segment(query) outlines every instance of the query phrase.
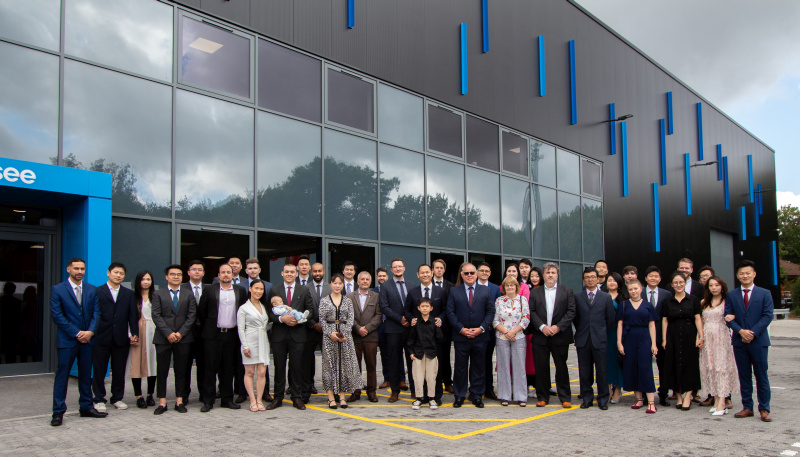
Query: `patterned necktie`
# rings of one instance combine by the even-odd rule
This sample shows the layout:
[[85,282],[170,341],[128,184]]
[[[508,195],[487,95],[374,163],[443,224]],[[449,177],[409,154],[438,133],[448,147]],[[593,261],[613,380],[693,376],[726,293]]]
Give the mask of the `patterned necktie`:
[[401,297],[403,301],[404,303],[406,298],[407,293],[405,288],[404,285],[404,281],[398,281],[399,286],[400,284]]
[[429,293],[429,287],[425,287],[424,292],[424,298],[430,298]]
[[77,301],[80,306],[82,303],[82,287],[83,286],[79,285],[75,288],[77,289],[76,296]]
[[473,292],[473,288],[471,285],[469,288],[469,295],[468,299],[469,305],[471,308],[473,304],[473,297],[474,299]]
[[650,293],[650,301],[651,305],[655,306],[655,291],[651,290]]
[[234,285],[238,285],[239,283],[239,279],[238,277],[233,279],[233,283]]
[[287,294],[286,292],[287,300],[287,304],[291,305],[292,297],[291,291],[292,287],[290,285],[287,289]]
[[200,297],[200,287],[195,285],[193,288],[194,288],[194,296],[197,302],[199,303]]
[[170,289],[170,291],[172,294],[172,299],[174,312],[177,313],[178,305],[178,292],[179,291]]
[[352,289],[351,291],[351,285],[352,284],[348,283],[346,285],[346,292],[347,294],[351,293]]
[[588,293],[589,303],[590,305],[594,303],[593,302],[595,296],[594,292],[590,292]]
[[749,294],[750,290],[748,289],[744,289],[744,300],[745,308],[748,309],[749,305]]

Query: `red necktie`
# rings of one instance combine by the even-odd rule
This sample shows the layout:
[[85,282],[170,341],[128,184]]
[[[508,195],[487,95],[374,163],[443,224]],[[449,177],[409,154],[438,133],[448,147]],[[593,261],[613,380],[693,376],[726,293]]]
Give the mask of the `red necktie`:
[[468,299],[469,303],[469,306],[472,307],[473,301],[473,287],[469,287],[469,295]]
[[748,289],[746,289],[742,292],[744,292],[744,300],[745,308],[748,309],[749,305],[749,294],[750,290]]
[[287,305],[290,305],[292,300],[291,289],[291,287],[288,287],[287,290]]

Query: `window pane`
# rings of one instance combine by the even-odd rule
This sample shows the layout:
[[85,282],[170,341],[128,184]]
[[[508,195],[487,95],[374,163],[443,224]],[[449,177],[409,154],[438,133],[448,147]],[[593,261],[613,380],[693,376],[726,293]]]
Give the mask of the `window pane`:
[[558,191],[559,227],[559,237],[560,255],[561,259],[580,261],[582,260],[581,240],[581,226],[580,197],[573,195]]
[[184,91],[177,91],[177,123],[175,129],[175,185],[176,217],[182,219],[252,226],[254,221],[253,193],[254,141],[253,135],[254,121],[253,109]]
[[446,109],[428,104],[428,149],[434,151],[447,154],[456,157],[462,158],[462,116]]
[[0,37],[14,40],[54,51],[59,51],[60,33],[60,0],[27,0],[23,1],[11,0],[0,1]]
[[499,175],[485,171],[467,167],[466,175],[467,181],[467,188],[469,239],[469,250],[474,251],[500,252],[500,204]]
[[155,283],[158,287],[166,287],[166,280],[162,270],[171,263],[171,227],[170,223],[155,222],[113,217],[112,222],[112,239],[111,256],[113,260],[124,263],[127,271],[125,281],[131,284],[131,288],[138,272],[145,269],[151,272]]
[[[406,268],[404,275],[407,282],[408,280],[418,284],[419,282],[416,277],[416,273],[418,266],[426,262],[425,249],[412,247],[382,244],[380,248],[380,265],[385,267],[391,274],[390,263],[393,258],[401,258]],[[373,283],[376,283],[374,276]]]
[[533,225],[533,248],[534,256],[549,259],[557,259],[559,254],[558,245],[558,215],[556,201],[556,191],[545,187],[537,186],[533,186],[533,215],[532,219]]
[[183,16],[182,41],[182,81],[246,98],[250,98],[250,40],[217,27],[194,20]]
[[533,182],[552,187],[556,187],[556,158],[555,160],[556,147],[533,140],[531,146],[531,174]]
[[110,173],[112,177],[112,207],[114,212],[171,217],[172,87],[66,59],[64,77],[64,122],[63,161],[66,166]]
[[580,180],[579,157],[576,155],[563,150],[559,149],[557,153],[557,181],[558,189],[578,194],[580,191]]
[[258,49],[258,104],[262,107],[317,122],[321,122],[321,61],[264,40],[259,40]]
[[428,158],[427,163],[427,179],[428,245],[465,249],[465,223],[464,166],[439,159]]
[[601,169],[599,164],[585,160],[581,160],[582,168],[582,193],[593,195],[598,197],[602,197],[601,180]]
[[258,167],[257,172],[258,194],[258,227],[314,233],[321,233],[322,166],[321,161],[321,127],[258,111]]
[[502,136],[503,166],[503,170],[509,172],[516,173],[524,176],[528,176],[528,156],[526,152],[528,151],[528,144],[527,139],[518,135],[503,131]]
[[328,98],[327,115],[327,121],[369,132],[374,132],[374,84],[355,76],[328,68],[327,94]]
[[58,151],[59,57],[6,43],[0,42],[0,109],[0,149],[3,157],[42,163],[57,164]]
[[571,288],[576,292],[582,290],[582,279],[583,265],[581,264],[566,263],[562,262],[560,265],[559,276],[558,282]]
[[66,2],[65,17],[65,53],[121,69],[172,82],[173,32],[173,7],[151,0],[127,0],[123,2],[110,2],[106,0],[70,0]]
[[330,130],[324,130],[325,232],[330,235],[336,235],[377,240],[377,157],[376,142]]
[[603,231],[603,222],[602,205],[600,202],[584,198],[582,200],[583,222],[583,256],[584,262],[592,262],[604,258]]
[[379,146],[380,162],[381,224],[381,240],[418,244],[425,244],[424,227],[424,155],[382,144]]
[[529,184],[525,182],[503,177],[501,177],[503,242],[503,252],[507,254],[514,254],[526,256],[531,256],[531,240],[530,193]]
[[379,97],[379,110],[378,114],[379,128],[379,138],[383,141],[418,150],[423,150],[424,133],[423,128],[423,99],[385,85],[378,85]]
[[466,115],[466,141],[467,161],[469,164],[478,166],[499,172],[498,130],[498,126],[472,116]]

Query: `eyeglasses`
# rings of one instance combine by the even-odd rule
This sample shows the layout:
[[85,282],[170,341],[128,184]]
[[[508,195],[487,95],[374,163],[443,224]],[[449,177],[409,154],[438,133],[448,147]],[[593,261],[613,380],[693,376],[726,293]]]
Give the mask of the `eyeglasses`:
[[462,271],[462,274],[465,275],[474,275],[477,273],[474,271]]
[[181,277],[182,275],[182,273],[169,273],[168,276],[173,277]]
[[194,272],[201,272],[205,270],[202,268],[190,268],[189,271]]

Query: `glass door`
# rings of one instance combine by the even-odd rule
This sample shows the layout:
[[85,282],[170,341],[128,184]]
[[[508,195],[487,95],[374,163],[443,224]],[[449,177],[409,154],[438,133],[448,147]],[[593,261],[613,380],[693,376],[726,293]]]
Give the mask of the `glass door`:
[[344,241],[329,239],[326,242],[326,251],[328,254],[328,263],[327,268],[328,278],[336,273],[342,273],[344,263],[348,261],[355,263],[356,276],[361,271],[369,271],[373,278],[373,287],[375,283],[375,270],[377,263],[377,245],[372,243],[364,243],[353,241]]
[[444,261],[446,266],[445,272],[443,276],[446,280],[454,284],[456,284],[458,277],[458,271],[460,266],[465,260],[465,255],[463,252],[453,251],[445,251],[433,249],[429,249],[429,265],[433,265],[434,260],[440,259]]
[[203,283],[211,283],[217,275],[219,265],[227,262],[229,258],[234,256],[239,257],[243,265],[253,251],[253,233],[249,231],[211,227],[204,227],[185,224],[178,224],[176,228],[177,232],[177,252],[175,257],[185,269],[192,260],[201,260],[205,265],[205,275],[203,279]]

